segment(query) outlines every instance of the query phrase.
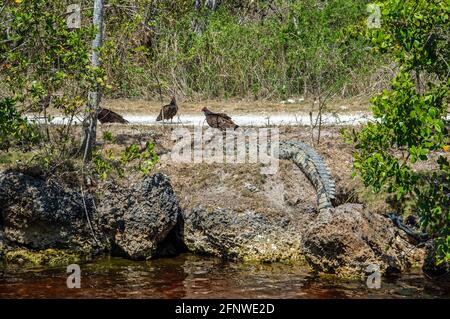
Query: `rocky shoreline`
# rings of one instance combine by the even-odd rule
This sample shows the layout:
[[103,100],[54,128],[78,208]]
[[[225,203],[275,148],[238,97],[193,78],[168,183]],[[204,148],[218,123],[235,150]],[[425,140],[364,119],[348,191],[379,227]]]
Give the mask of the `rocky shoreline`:
[[67,189],[54,182],[16,171],[7,171],[0,174],[0,258],[9,263],[54,264],[78,262],[106,254],[137,260],[173,256],[186,251],[196,254],[207,255],[236,260],[266,262],[306,263],[315,271],[345,277],[362,276],[369,265],[376,264],[383,274],[403,272],[411,267],[421,267],[425,264],[425,270],[432,268],[426,260],[426,249],[414,245],[403,231],[396,227],[389,218],[367,211],[361,204],[345,204],[316,212],[298,212],[298,216],[280,213],[278,217],[269,217],[255,211],[236,212],[228,208],[205,209],[199,204],[189,211],[183,211],[168,177],[159,173],[147,177],[126,189],[111,183],[101,189],[82,192],[78,189]]

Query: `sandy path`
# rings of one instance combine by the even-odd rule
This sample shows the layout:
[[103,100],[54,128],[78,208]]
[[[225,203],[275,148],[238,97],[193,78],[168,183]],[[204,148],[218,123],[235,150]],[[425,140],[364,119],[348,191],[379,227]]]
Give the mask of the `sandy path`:
[[[276,113],[272,114],[258,114],[232,115],[233,122],[241,126],[267,126],[271,125],[290,126],[296,125],[305,126],[310,126],[310,119],[309,114],[301,113],[283,113],[279,114]],[[334,114],[329,113],[322,116],[322,123],[325,125],[354,125],[363,124],[372,119],[370,116],[362,112],[357,112],[352,114]],[[122,116],[132,124],[145,125],[162,125],[162,123],[156,121],[157,114],[144,114],[140,115],[132,114],[126,114]],[[178,117],[174,118],[173,124],[193,125],[198,126],[198,125],[205,126],[207,125],[203,114],[198,113],[196,114],[182,114]],[[69,119],[61,116],[56,116],[52,118],[51,124],[65,124]],[[35,118],[31,115],[29,119],[43,122],[43,118]],[[74,121],[79,124],[82,120],[77,117]],[[312,120],[315,121],[315,116]]]

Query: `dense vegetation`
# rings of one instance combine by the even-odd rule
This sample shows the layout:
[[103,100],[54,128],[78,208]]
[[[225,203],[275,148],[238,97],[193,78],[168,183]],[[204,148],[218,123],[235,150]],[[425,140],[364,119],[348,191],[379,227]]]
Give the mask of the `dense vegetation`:
[[[353,37],[350,28],[356,21],[365,22],[367,15],[366,8],[367,0],[297,1],[276,0],[240,1],[226,1],[213,7],[201,4],[196,6],[192,0],[163,1],[145,0],[112,0],[105,4],[105,48],[103,54],[108,82],[112,90],[106,93],[113,97],[136,97],[159,98],[159,93],[177,93],[188,98],[242,97],[275,98],[315,93],[320,86],[324,91],[331,86],[333,93],[347,96],[367,92],[384,80],[370,75],[377,64],[363,41],[357,37]],[[63,20],[69,0],[62,0],[43,3],[24,0],[8,2],[0,17],[4,26],[8,16],[8,9],[24,14],[18,23],[21,29],[52,15]],[[49,42],[57,43],[61,33],[49,38],[45,33],[50,30],[38,29],[39,35],[27,32],[28,40],[24,45],[30,48],[54,48]],[[75,30],[59,29],[60,33],[68,32],[72,36],[90,31],[92,16],[92,1],[85,0],[81,2],[82,28]],[[80,59],[86,56],[81,51],[88,41],[80,42],[83,37],[77,37],[77,47],[72,46],[71,54]],[[22,32],[11,25],[10,29],[17,33]],[[49,60],[40,69],[48,69]],[[27,18],[35,19],[32,24]]]
[[[363,49],[364,43],[355,38],[349,39],[346,31],[354,22],[366,17],[366,1],[335,0],[327,2],[309,0],[301,1],[226,1],[214,11],[204,6],[195,9],[192,1],[159,1],[152,5],[143,1],[133,9],[139,12],[130,20],[130,12],[121,11],[120,7],[114,8],[114,21],[109,22],[108,38],[111,55],[107,65],[116,95],[137,96],[157,93],[160,87],[165,91],[169,90],[189,97],[196,96],[205,98],[224,97],[240,97],[271,98],[312,93],[317,87],[337,83],[343,94],[358,94],[367,88],[354,85],[366,75],[367,68],[373,67],[374,60]],[[123,38],[115,36],[117,28],[128,31]],[[124,39],[133,39],[135,43],[128,43]],[[113,19],[111,13],[106,19]]]
[[357,149],[354,166],[361,175],[366,185],[372,186],[375,191],[385,190],[394,193],[403,206],[399,209],[420,215],[421,226],[436,239],[438,262],[450,261],[450,165],[448,157],[443,153],[437,158],[436,169],[431,173],[425,173],[413,169],[413,165],[420,161],[428,161],[433,151],[448,151],[449,137],[449,124],[446,118],[448,108],[450,79],[450,36],[450,2],[443,0],[391,0],[380,3],[383,23],[380,29],[370,30],[367,34],[375,49],[394,57],[399,66],[399,72],[393,80],[391,88],[372,98],[373,114],[377,121],[369,124],[360,132],[355,134]]

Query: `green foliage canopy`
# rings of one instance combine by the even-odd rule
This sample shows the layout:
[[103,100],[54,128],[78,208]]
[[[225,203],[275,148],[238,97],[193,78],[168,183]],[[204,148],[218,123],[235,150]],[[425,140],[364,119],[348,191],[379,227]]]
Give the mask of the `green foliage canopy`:
[[[450,261],[450,193],[449,178],[450,174],[448,155],[442,150],[448,148],[449,141],[448,122],[445,117],[448,113],[450,44],[448,31],[450,27],[449,19],[450,11],[450,2],[443,0],[388,0],[379,3],[381,10],[381,29],[366,30],[366,34],[373,45],[376,51],[392,55],[399,67],[399,71],[392,83],[391,88],[372,98],[374,122],[367,125],[361,132],[353,132],[353,138],[356,143],[356,151],[354,155],[354,168],[361,176],[365,184],[372,186],[375,191],[385,190],[395,194],[405,210],[405,203],[413,201],[411,211],[419,215],[422,227],[436,238],[437,262]],[[429,160],[436,151],[439,155],[433,173],[419,171],[413,168],[417,162]],[[420,80],[424,77],[428,79],[424,88]]]

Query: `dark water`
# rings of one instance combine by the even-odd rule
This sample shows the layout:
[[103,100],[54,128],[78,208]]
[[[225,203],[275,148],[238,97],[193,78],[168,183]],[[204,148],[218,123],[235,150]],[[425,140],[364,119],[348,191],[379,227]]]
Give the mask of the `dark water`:
[[227,262],[213,258],[200,257],[187,254],[171,259],[162,259],[143,262],[136,262],[118,258],[108,258],[81,265],[81,289],[68,289],[66,285],[67,276],[65,267],[43,268],[28,268],[8,266],[0,269],[0,298],[406,298],[450,298],[450,284],[425,278],[419,270],[408,273],[398,277],[382,278],[381,289],[368,289],[364,280],[344,281],[329,277],[319,276],[309,273],[306,268],[282,264],[251,264]]

